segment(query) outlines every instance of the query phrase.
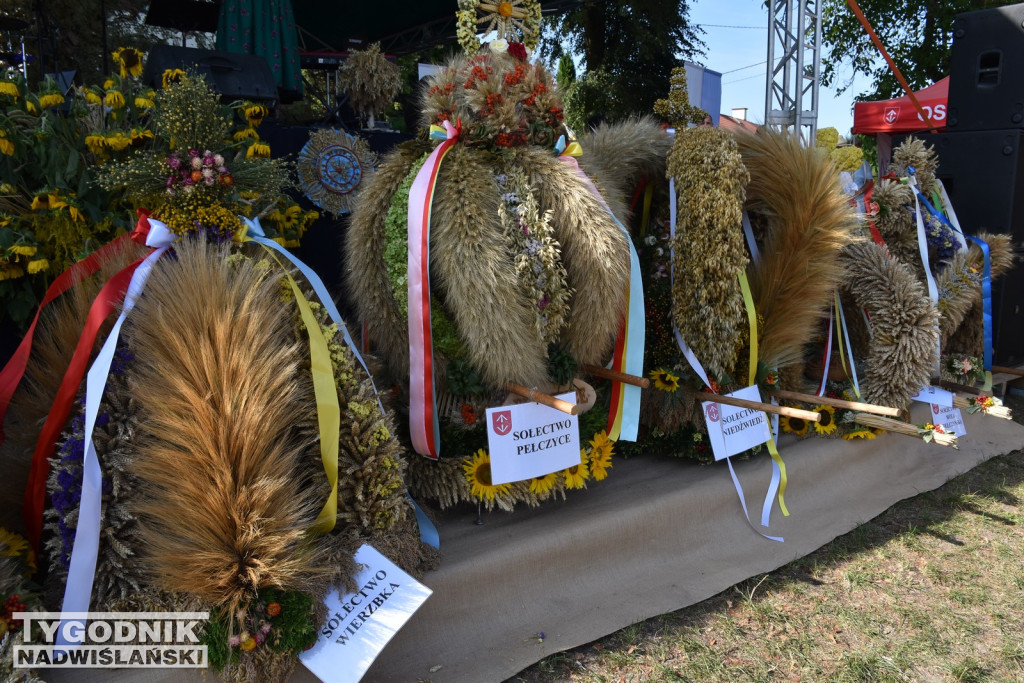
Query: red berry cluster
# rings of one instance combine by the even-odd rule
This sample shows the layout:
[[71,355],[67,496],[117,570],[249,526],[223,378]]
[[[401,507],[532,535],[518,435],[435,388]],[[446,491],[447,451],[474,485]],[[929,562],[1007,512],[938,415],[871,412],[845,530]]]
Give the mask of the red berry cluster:
[[12,615],[17,612],[23,612],[27,611],[27,604],[22,601],[20,594],[12,594],[4,601],[2,612],[0,615],[0,620],[6,623],[9,628],[15,628],[22,625],[22,619],[13,620]]

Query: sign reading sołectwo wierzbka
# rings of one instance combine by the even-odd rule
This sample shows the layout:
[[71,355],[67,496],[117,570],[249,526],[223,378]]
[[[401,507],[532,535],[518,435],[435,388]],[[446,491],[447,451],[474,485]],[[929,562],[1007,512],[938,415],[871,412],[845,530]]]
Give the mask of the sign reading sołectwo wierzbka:
[[[530,479],[581,464],[578,417],[535,402],[528,402],[511,406],[493,407],[486,410],[488,440],[491,462],[491,478],[494,485]],[[576,392],[570,392],[556,397],[575,404]]]
[[[770,426],[764,412],[753,408],[746,408],[711,402],[702,402],[709,437],[716,462],[766,442],[771,438]],[[762,402],[757,385],[741,389],[726,396],[753,401]]]
[[937,404],[931,404],[932,418],[931,422],[937,425],[941,425],[946,433],[952,434],[958,437],[966,436],[967,432],[962,413],[960,409],[952,406],[947,407]]
[[337,590],[330,593],[325,600],[329,615],[319,631],[319,638],[313,647],[299,655],[301,662],[322,681],[359,681],[384,647],[433,592],[414,579],[369,545],[364,545],[357,551],[354,560],[365,567],[356,578],[360,590],[342,596]]

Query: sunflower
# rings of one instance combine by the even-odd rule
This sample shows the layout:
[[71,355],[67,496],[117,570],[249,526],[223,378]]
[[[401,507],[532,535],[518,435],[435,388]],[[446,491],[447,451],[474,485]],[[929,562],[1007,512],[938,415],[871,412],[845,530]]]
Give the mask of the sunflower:
[[30,275],[46,271],[49,267],[49,263],[47,259],[36,259],[29,262],[27,267],[27,271]]
[[0,526],[0,557],[20,557],[24,559],[26,565],[34,571],[36,567],[35,554],[28,541],[23,537]]
[[25,103],[26,111],[31,114],[39,114],[39,109],[36,104],[36,103],[31,100],[26,98]]
[[39,95],[39,101],[40,107],[44,109],[62,105],[65,101],[65,97],[59,93],[48,93]]
[[565,487],[568,489],[581,489],[585,488],[585,482],[589,477],[589,473],[586,452],[582,449],[580,453],[581,459],[581,463],[565,469],[562,473],[565,480]]
[[0,152],[8,156],[13,156],[15,152],[15,147],[13,142],[5,137],[5,135],[0,134]]
[[810,424],[805,419],[784,415],[780,415],[780,427],[784,433],[792,433],[799,437],[806,436],[810,428]]
[[490,458],[486,451],[479,449],[473,457],[465,460],[463,466],[466,478],[471,487],[471,495],[479,500],[485,498],[490,501],[494,500],[496,496],[507,494],[510,488],[508,484],[502,484],[496,485],[492,484]]
[[558,475],[556,471],[539,477],[534,477],[529,480],[529,491],[539,496],[543,496],[553,489],[558,480]]
[[120,109],[124,107],[126,103],[123,93],[117,90],[109,90],[104,97],[104,104],[112,109]]
[[94,105],[99,105],[103,104],[103,98],[102,94],[96,92],[90,89],[85,91],[85,99],[87,103]]
[[838,425],[835,418],[835,410],[832,406],[824,405],[818,405],[812,409],[820,414],[820,421],[812,423],[815,433],[823,435],[829,435],[836,431]]
[[165,90],[173,84],[178,83],[185,79],[185,72],[181,69],[166,69],[162,75],[162,85]]
[[596,434],[592,440],[590,440],[591,450],[589,456],[589,463],[590,473],[595,481],[601,481],[607,477],[607,471],[612,465],[613,442],[609,440],[606,431],[602,430]]
[[134,99],[134,106],[139,109],[147,110],[152,109],[155,105],[155,94],[152,90],[145,93],[136,95]]
[[47,210],[50,208],[49,203],[49,194],[43,193],[38,195],[34,196],[31,206],[31,210]]
[[20,95],[20,91],[16,83],[9,81],[0,81],[0,95],[7,96],[17,99]]
[[235,131],[233,135],[233,141],[239,142],[248,139],[259,140],[259,133],[253,127],[247,127]]
[[876,438],[875,433],[870,429],[862,427],[846,433],[842,437],[842,439],[847,440],[861,439],[872,440]]
[[264,105],[252,103],[247,103],[242,110],[247,123],[254,128],[260,125],[269,112]]
[[101,156],[105,154],[106,150],[106,137],[101,134],[92,134],[85,137],[85,142],[91,153],[97,156]]
[[669,393],[673,393],[679,389],[679,377],[662,368],[649,372],[649,377],[653,380],[656,388]]
[[136,78],[142,75],[143,67],[143,59],[144,53],[134,48],[126,47],[121,47],[112,53],[112,57],[118,65],[120,70],[120,76],[123,78],[130,76]]
[[267,143],[261,142],[255,142],[247,148],[246,158],[268,158],[271,152],[270,147]]

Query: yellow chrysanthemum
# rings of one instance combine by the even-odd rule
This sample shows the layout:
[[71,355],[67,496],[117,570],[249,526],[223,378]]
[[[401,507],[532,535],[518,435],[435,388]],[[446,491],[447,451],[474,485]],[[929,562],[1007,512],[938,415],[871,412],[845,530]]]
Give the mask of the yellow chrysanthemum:
[[842,436],[842,439],[847,440],[861,439],[872,440],[876,438],[875,434],[871,429],[865,428],[858,428],[858,429],[848,432]]
[[792,433],[799,437],[805,436],[808,432],[810,428],[810,424],[806,420],[799,418],[781,415],[779,424],[784,433]]
[[20,95],[20,91],[16,83],[9,81],[0,81],[0,95],[7,96],[17,99]]
[[594,435],[593,439],[589,441],[591,448],[589,456],[589,465],[590,473],[595,481],[601,481],[607,477],[607,470],[611,468],[614,443],[608,439],[607,432],[603,430]]
[[112,53],[113,58],[120,68],[120,74],[122,78],[130,76],[136,78],[142,74],[144,53],[134,48],[126,47],[121,47]]
[[251,127],[258,127],[269,112],[266,106],[258,104],[249,104],[244,108],[243,113],[246,120]]
[[117,90],[109,90],[104,97],[104,104],[112,109],[120,109],[124,107],[126,103],[123,93]]
[[581,460],[580,464],[573,466],[562,471],[565,482],[566,489],[582,489],[586,487],[585,484],[590,475],[588,468],[586,451],[581,450],[580,456]]
[[271,151],[269,145],[263,142],[256,142],[248,147],[246,154],[246,158],[269,158]]
[[39,95],[39,106],[44,109],[62,105],[65,101],[65,97],[59,93],[48,93]]
[[812,423],[815,433],[823,435],[829,435],[836,431],[838,426],[835,419],[835,410],[832,406],[824,405],[818,405],[812,409],[820,414],[820,421]]
[[162,84],[165,89],[169,87],[173,84],[181,82],[185,79],[185,72],[181,69],[166,69],[162,75]]
[[1,137],[0,140],[0,153],[2,153],[9,156],[13,156],[15,152],[15,147],[13,142],[5,137]]
[[49,263],[47,259],[38,259],[28,262],[27,271],[30,275],[46,271],[49,267]]
[[481,448],[472,458],[464,461],[463,466],[466,478],[471,488],[471,495],[478,500],[486,499],[492,501],[498,496],[507,494],[509,490],[509,484],[493,485],[491,477],[491,467],[489,454]]
[[34,256],[37,252],[37,247],[31,245],[21,244],[16,244],[8,248],[8,253],[12,255],[28,256],[29,257]]
[[666,392],[673,393],[679,389],[679,377],[662,368],[649,372],[649,376],[654,382],[655,388]]
[[252,127],[248,127],[237,130],[233,135],[233,140],[237,142],[243,141],[247,139],[258,140],[259,136],[258,132]]
[[553,489],[558,480],[558,474],[555,472],[538,477],[530,478],[529,490],[536,495],[543,496]]

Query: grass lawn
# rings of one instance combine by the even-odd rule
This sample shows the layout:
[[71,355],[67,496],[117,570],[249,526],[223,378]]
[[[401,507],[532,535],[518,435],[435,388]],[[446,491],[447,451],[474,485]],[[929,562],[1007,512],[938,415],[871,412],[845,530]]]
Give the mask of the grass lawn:
[[[505,682],[790,681],[1024,681],[1024,459],[1017,450],[990,460],[938,489],[898,503],[879,516],[807,556],[769,574],[756,576],[696,605],[631,626],[592,643],[544,659]],[[1009,398],[1017,422],[1024,420],[1024,400]]]

